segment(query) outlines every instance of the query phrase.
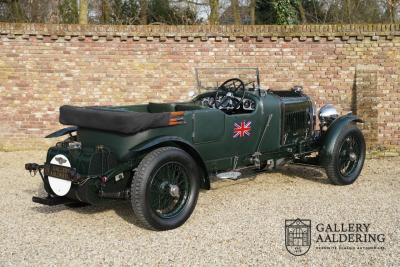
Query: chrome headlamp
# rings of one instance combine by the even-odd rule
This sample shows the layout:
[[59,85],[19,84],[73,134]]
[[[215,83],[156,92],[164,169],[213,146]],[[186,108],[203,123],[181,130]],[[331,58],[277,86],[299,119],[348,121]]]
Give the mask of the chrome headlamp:
[[339,114],[336,109],[332,104],[326,104],[328,105],[324,105],[319,111],[318,115],[320,122],[321,126],[329,126],[333,121],[339,117]]

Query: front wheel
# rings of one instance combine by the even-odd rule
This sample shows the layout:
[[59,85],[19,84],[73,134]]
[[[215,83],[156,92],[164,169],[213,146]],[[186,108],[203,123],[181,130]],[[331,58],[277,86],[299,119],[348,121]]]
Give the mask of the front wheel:
[[357,179],[361,172],[365,158],[366,147],[364,138],[362,132],[353,124],[349,124],[339,136],[334,146],[332,160],[324,164],[328,178],[336,185],[345,185],[352,184]]
[[155,230],[167,230],[176,228],[183,224],[190,216],[196,204],[198,196],[200,179],[197,165],[189,154],[179,148],[173,147],[163,147],[154,150],[145,156],[139,165],[132,181],[131,190],[131,204],[137,218],[145,227]]

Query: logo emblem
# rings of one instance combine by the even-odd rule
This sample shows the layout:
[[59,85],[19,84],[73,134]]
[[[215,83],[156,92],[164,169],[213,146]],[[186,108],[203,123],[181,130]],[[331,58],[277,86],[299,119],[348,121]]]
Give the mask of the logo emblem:
[[62,165],[68,161],[61,157],[55,157],[55,160],[61,165]]
[[311,220],[302,220],[298,218],[294,220],[285,220],[285,244],[286,248],[291,255],[299,256],[303,255],[308,252],[311,245]]
[[244,137],[245,135],[250,136],[251,126],[251,121],[245,122],[247,121],[242,121],[240,124],[236,123],[234,123],[234,126],[233,133],[234,131],[233,138],[241,137]]

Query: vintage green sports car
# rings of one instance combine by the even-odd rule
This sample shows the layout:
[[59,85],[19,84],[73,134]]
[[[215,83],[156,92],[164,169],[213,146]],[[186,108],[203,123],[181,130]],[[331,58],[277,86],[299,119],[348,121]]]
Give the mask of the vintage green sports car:
[[168,230],[180,226],[189,218],[196,204],[200,188],[210,189],[210,179],[240,179],[244,169],[271,170],[288,162],[323,167],[332,183],[338,185],[349,185],[358,178],[364,163],[366,146],[363,135],[356,125],[361,120],[351,113],[340,117],[333,105],[324,105],[317,114],[312,101],[298,85],[286,91],[262,90],[259,84],[258,68],[227,69],[196,69],[197,83],[201,92],[190,101],[175,103],[150,103],[142,105],[77,107],[73,106],[60,106],[60,122],[68,127],[50,134],[47,138],[69,135],[66,139],[49,148],[44,164],[29,163],[24,167],[32,173],[39,172],[48,195],[46,198],[33,197],[34,202],[49,205],[78,203],[95,204],[111,199],[129,200],[137,219],[146,227],[156,230]]

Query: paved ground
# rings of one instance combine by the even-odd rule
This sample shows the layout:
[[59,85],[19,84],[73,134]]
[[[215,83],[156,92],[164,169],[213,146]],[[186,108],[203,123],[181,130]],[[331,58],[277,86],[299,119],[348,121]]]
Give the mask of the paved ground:
[[[42,162],[45,152],[14,152],[0,154],[0,266],[26,266],[57,265],[80,266],[84,264],[115,266],[150,265],[261,265],[272,265],[279,266],[299,264],[299,266],[309,265],[400,266],[400,218],[399,214],[400,200],[400,158],[393,158],[367,161],[361,178],[351,186],[342,187],[329,184],[323,172],[313,169],[305,169],[295,166],[284,167],[280,172],[259,175],[254,179],[245,179],[238,181],[222,181],[214,183],[212,190],[200,192],[198,205],[189,221],[179,229],[166,232],[152,232],[138,226],[128,203],[111,203],[101,207],[90,206],[78,209],[71,209],[64,206],[48,207],[32,203],[31,195],[43,194],[39,177],[31,178],[23,169],[23,163],[30,161]],[[351,250],[317,249],[322,245],[315,243],[318,234],[314,227],[319,223],[329,224],[370,223],[369,233],[385,233],[385,242],[376,245],[385,249]],[[291,255],[285,250],[284,220],[297,218],[312,219],[312,246],[306,255],[297,257]],[[340,246],[351,247],[355,244],[345,243]],[[336,242],[324,245],[339,247]],[[371,247],[368,243],[358,245]]]

